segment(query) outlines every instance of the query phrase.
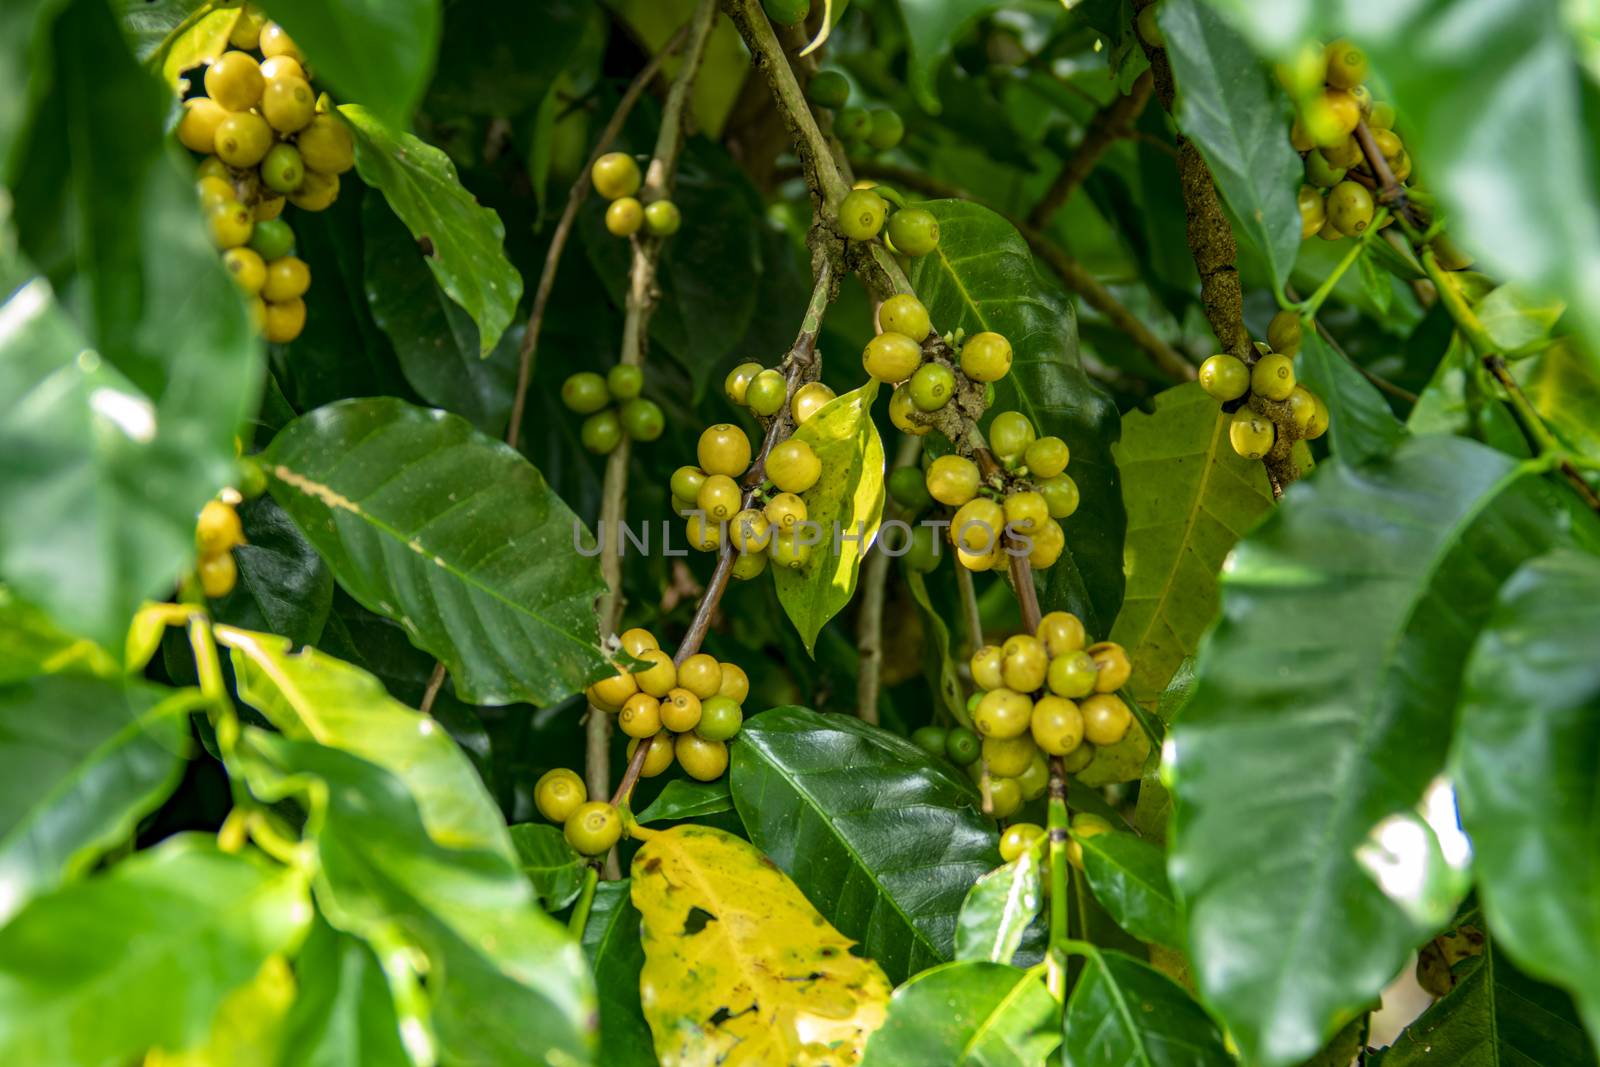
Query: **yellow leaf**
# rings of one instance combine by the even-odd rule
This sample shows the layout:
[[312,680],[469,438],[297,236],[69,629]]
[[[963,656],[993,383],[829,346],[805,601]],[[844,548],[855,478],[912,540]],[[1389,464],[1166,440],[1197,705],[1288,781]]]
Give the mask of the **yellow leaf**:
[[180,1053],[169,1053],[155,1048],[146,1056],[143,1067],[272,1067],[276,1064],[283,1035],[283,1024],[295,999],[296,985],[292,971],[283,957],[275,955],[269,958],[254,978],[222,1001],[205,1044]]
[[869,1036],[884,1021],[891,986],[876,963],[850,954],[853,943],[833,928],[796,887],[766,856],[742,839],[709,827],[687,825],[660,832],[636,831],[646,839],[632,863],[632,901],[641,913],[645,960],[641,974],[641,1000],[662,1067],[845,1067],[858,1063]]

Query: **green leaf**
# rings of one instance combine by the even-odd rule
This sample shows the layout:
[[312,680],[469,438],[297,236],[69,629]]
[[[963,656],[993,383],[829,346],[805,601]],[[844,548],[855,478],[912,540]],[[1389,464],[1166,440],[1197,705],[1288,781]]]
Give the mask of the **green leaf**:
[[1401,117],[1406,144],[1459,245],[1480,257],[1487,269],[1531,287],[1560,294],[1585,338],[1590,361],[1600,349],[1600,205],[1590,193],[1600,181],[1587,120],[1586,83],[1561,6],[1536,0],[1461,0],[1375,5],[1366,0],[1210,0],[1272,56],[1285,57],[1303,42],[1348,36],[1363,47]]
[[1232,545],[1273,507],[1273,499],[1262,465],[1239,456],[1228,441],[1228,417],[1198,383],[1186,383],[1156,395],[1151,413],[1131,410],[1124,416],[1122,440],[1113,451],[1123,478],[1123,500],[1128,513],[1126,596],[1109,638],[1126,647],[1135,668],[1129,687],[1141,704],[1156,701],[1184,659],[1193,654],[1218,608],[1217,576]]
[[823,625],[849,603],[856,586],[862,555],[877,536],[885,495],[884,449],[871,410],[879,386],[871,379],[864,386],[831,400],[798,428],[793,437],[809,444],[822,464],[821,478],[803,494],[808,517],[799,535],[818,539],[806,565],[798,571],[776,566],[771,570],[781,604],[814,657],[816,637]]
[[734,807],[727,779],[722,778],[711,782],[700,782],[677,779],[668,782],[657,797],[634,818],[640,823],[676,821],[731,811]]
[[1016,859],[980,877],[965,896],[958,915],[954,943],[954,958],[958,960],[978,960],[1010,965],[1021,945],[1026,930],[1040,912],[1044,899],[1041,889],[1041,862],[1036,850],[1029,849]]
[[939,66],[950,57],[956,42],[975,21],[1002,5],[995,0],[898,0],[908,37],[910,58],[908,68],[910,89],[923,109],[932,114],[939,114],[941,105],[935,88]]
[[509,0],[447,5],[436,70],[428,88],[426,109],[431,117],[468,115],[514,118],[540,105],[581,46],[586,31],[605,21],[602,9],[586,0],[545,0],[537,6]]
[[657,1063],[651,1034],[643,1015],[640,996],[640,973],[645,959],[640,934],[641,916],[632,903],[630,879],[599,883],[583,935],[583,949],[594,974],[599,1000],[600,1044],[597,1062],[612,1067],[656,1067]]
[[[1482,445],[1461,438],[1409,439],[1387,461],[1356,468],[1334,461],[1291,489],[1280,508],[1237,547],[1223,582],[1223,614],[1198,656],[1196,689],[1170,734],[1167,768],[1178,807],[1169,872],[1187,907],[1189,947],[1200,991],[1228,1026],[1246,1061],[1267,1065],[1297,1063],[1371,1002],[1435,924],[1429,852],[1411,850],[1413,886],[1385,876],[1378,849],[1390,842],[1387,819],[1414,806],[1443,765],[1466,653],[1500,586],[1523,560],[1567,539],[1550,492],[1536,474]],[[1437,847],[1414,821],[1394,838]]]
[[1455,986],[1407,1027],[1392,1045],[1368,1061],[1375,1067],[1431,1067],[1438,1064],[1469,1064],[1487,1067],[1589,1067],[1597,1062],[1568,997],[1560,991],[1541,984],[1515,968],[1492,939],[1481,954],[1457,965]]
[[319,80],[325,80],[339,96],[372,112],[381,122],[397,129],[406,128],[430,81],[439,41],[441,23],[440,0],[387,0],[379,6],[363,0],[274,0],[270,15],[287,30],[315,70]]
[[112,0],[111,5],[135,55],[152,70],[157,71],[168,85],[177,90],[183,73],[212,62],[229,47],[229,39],[242,10],[240,5],[207,0]]
[[512,848],[502,816],[465,755],[434,720],[391,699],[375,676],[308,646],[295,653],[288,638],[218,626],[217,642],[230,650],[239,695],[291,739],[311,741],[352,754],[393,774],[404,786],[431,838],[447,848],[485,848],[509,857]]
[[906,583],[921,613],[927,648],[927,658],[932,661],[927,673],[931,679],[936,679],[936,696],[954,721],[965,724],[969,721],[958,667],[951,653],[951,634],[947,624],[931,603],[923,574],[907,567],[904,573]]
[[233,591],[212,605],[214,619],[240,628],[270,632],[287,637],[295,645],[318,642],[332,606],[334,584],[331,571],[281,507],[268,496],[245,504],[238,510],[248,543],[233,550],[239,576]]
[[1177,117],[1180,127],[1199,149],[1243,234],[1261,252],[1275,288],[1281,291],[1293,267],[1301,244],[1296,192],[1303,180],[1303,165],[1287,136],[1287,115],[1282,96],[1265,66],[1257,61],[1247,42],[1202,0],[1171,0],[1160,5],[1159,21],[1178,91]]
[[1600,461],[1600,427],[1592,417],[1593,412],[1600,409],[1600,374],[1570,340],[1560,340],[1534,357],[1512,364],[1512,370],[1532,402],[1557,436],[1577,453]]
[[1593,1034],[1600,1032],[1600,870],[1592,861],[1600,844],[1600,787],[1594,775],[1593,754],[1600,743],[1600,665],[1594,652],[1600,645],[1600,559],[1577,551],[1559,551],[1525,564],[1500,590],[1499,601],[1470,658],[1451,764],[1464,827],[1471,838],[1483,906],[1498,944],[1530,974],[1568,989],[1576,998]]
[[[0,287],[7,330],[0,340],[0,393],[9,399],[0,417],[0,453],[17,458],[0,472],[0,575],[68,630],[118,649],[128,620],[144,599],[166,595],[193,557],[193,522],[201,504],[234,477],[233,441],[259,386],[259,343],[252,337],[243,304],[205,237],[192,186],[169,154],[161,123],[171,101],[167,91],[134,61],[107,9],[96,0],[80,0],[60,16],[39,63],[54,70],[54,86],[24,148],[29,165],[12,183],[15,217],[0,216]],[[26,261],[8,232],[13,223]]]
[[913,262],[910,279],[920,299],[929,307],[935,328],[942,334],[961,327],[968,335],[990,329],[1007,337],[1015,351],[1012,372],[996,383],[997,402],[992,411],[1015,409],[1030,418],[1040,435],[1058,435],[1071,450],[1069,473],[1081,491],[1081,507],[1063,523],[1068,547],[1047,576],[1042,609],[1077,612],[1093,634],[1108,633],[1123,596],[1123,543],[1125,516],[1111,449],[1120,432],[1115,405],[1087,378],[1080,361],[1075,314],[1066,298],[1040,280],[1026,242],[1006,220],[985,208],[964,201],[943,200],[920,204],[936,216],[942,235],[937,250]]
[[604,590],[594,558],[579,556],[575,542],[592,545],[592,537],[522,455],[476,431],[460,417],[420,409],[390,398],[338,402],[307,414],[285,428],[262,455],[276,497],[331,566],[337,579],[364,607],[399,621],[415,644],[447,663],[459,696],[475,704],[501,704],[519,700],[548,705],[577,690],[606,669],[597,642],[593,602]]
[[294,948],[312,917],[303,874],[247,854],[222,854],[208,835],[184,833],[125,860],[104,873],[34,900],[0,929],[0,1053],[11,1063],[94,1067],[135,1062],[151,1047],[182,1049],[207,1038],[216,1009],[231,990],[250,981],[270,955]]
[[14,154],[20,147],[19,140],[26,135],[29,121],[38,102],[50,85],[51,65],[40,60],[48,54],[51,25],[68,0],[22,0],[0,6],[0,183],[11,181],[14,165]]
[[189,744],[184,702],[193,692],[82,676],[43,676],[0,687],[0,883],[0,925],[34,896],[86,871],[103,850],[129,840],[142,817],[160,805],[178,783]]
[[1182,987],[1149,966],[1117,951],[1099,951],[1090,955],[1065,1007],[1064,1022],[1064,1067],[1200,1067],[1233,1065],[1216,1025]]
[[869,1041],[861,1067],[900,1067],[911,1064],[939,1064],[954,1067],[1042,1067],[1060,1042],[1055,1023],[1059,1007],[1046,988],[1039,969],[1023,970],[995,963],[965,960],[941,965],[918,974],[894,992],[886,1020]]
[[65,633],[40,610],[18,599],[10,589],[0,584],[0,686],[29,680],[38,674],[69,671],[109,678],[123,674],[122,656],[113,657],[94,642]]
[[1563,302],[1529,290],[1523,286],[1514,283],[1496,287],[1478,303],[1475,309],[1480,323],[1503,353],[1514,354],[1537,346],[1547,340],[1565,310]]
[[995,831],[977,812],[977,794],[949,768],[904,739],[850,717],[785,706],[750,718],[732,749],[731,785],[736,807],[753,843],[769,855],[843,934],[862,943],[865,952],[896,981],[952,956],[957,915],[968,889],[978,877],[998,866]]
[[[429,983],[415,995],[427,998],[443,1062],[586,1062],[592,1038],[593,988],[577,947],[563,928],[535,908],[531,889],[508,848],[450,848],[440,844],[402,781],[383,767],[339,749],[246,727],[238,752],[253,791],[269,803],[294,795],[308,807],[307,834],[320,868],[315,885],[318,906],[332,926],[366,940],[383,954],[421,953]],[[425,1029],[407,1041],[427,1042]]]
[[360,940],[337,931],[318,920],[296,959],[298,993],[284,1026],[279,1063],[286,1067],[338,1067],[358,1063],[365,1067],[411,1067],[412,1062],[402,1043],[400,1024],[385,976],[372,949]]
[[444,292],[471,316],[479,331],[479,355],[488,356],[516,313],[523,290],[523,279],[507,258],[504,248],[505,228],[495,211],[481,206],[460,183],[454,165],[444,153],[408,133],[392,128],[362,106],[347,103],[337,110],[350,122],[355,135],[357,171],[364,182],[381,190],[394,211],[426,250],[427,263]]
[[1142,941],[1158,944],[1181,951],[1183,946],[1182,919],[1166,872],[1166,854],[1161,848],[1131,833],[1113,831],[1079,838],[1087,880],[1096,897],[1119,926]]
[[1393,302],[1394,294],[1394,279],[1379,263],[1379,246],[1389,250],[1388,244],[1378,241],[1371,241],[1366,244],[1358,258],[1357,267],[1362,288],[1375,309],[1382,315],[1387,315]]
[[392,343],[407,381],[426,402],[465,417],[482,432],[496,437],[505,431],[517,378],[521,327],[508,328],[488,355],[481,355],[478,330],[470,316],[445,294],[426,265],[427,259],[397,217],[377,197],[367,197],[362,205],[366,295],[374,319]]
[[585,861],[566,841],[560,828],[549,824],[520,824],[509,828],[519,867],[533,888],[540,907],[547,912],[555,912],[572,903],[581,892],[584,879]]
[[1322,398],[1329,410],[1329,434],[1332,452],[1347,463],[1359,464],[1392,451],[1405,434],[1405,428],[1395,417],[1381,393],[1353,364],[1333,350],[1312,327],[1304,330],[1302,345],[1295,362],[1297,375],[1305,386]]

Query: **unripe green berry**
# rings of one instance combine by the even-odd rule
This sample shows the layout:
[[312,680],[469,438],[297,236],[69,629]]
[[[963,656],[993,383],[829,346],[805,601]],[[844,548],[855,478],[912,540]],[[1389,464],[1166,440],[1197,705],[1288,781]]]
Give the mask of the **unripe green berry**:
[[863,107],[847,107],[840,109],[835,119],[834,132],[845,142],[857,142],[864,141],[871,131],[872,121],[870,113]]
[[981,742],[975,733],[963,727],[954,727],[946,735],[946,756],[957,766],[967,766],[977,761],[981,753]]
[[597,454],[607,454],[614,450],[622,439],[622,425],[615,410],[609,408],[592,414],[585,419],[580,429],[580,439],[585,448]]
[[886,108],[872,109],[870,116],[870,129],[867,135],[868,143],[878,150],[888,150],[897,146],[903,138],[905,130],[903,119],[896,111]]
[[896,294],[883,302],[879,311],[879,320],[884,331],[901,334],[919,343],[926,339],[932,328],[928,311],[916,296],[909,294]]
[[887,211],[887,204],[878,194],[868,189],[858,189],[847,194],[839,208],[839,224],[844,236],[852,240],[867,241],[876,237],[882,229]]
[[761,417],[771,417],[781,410],[787,399],[787,383],[782,373],[774,369],[768,368],[758,372],[748,385],[745,395],[745,402],[752,412]]
[[814,75],[807,86],[806,93],[811,102],[817,106],[832,109],[842,108],[847,102],[850,90],[848,79],[840,72],[833,70],[823,70]]
[[939,540],[932,527],[920,525],[913,528],[910,544],[904,556],[908,568],[920,573],[928,573],[937,568],[941,558]]
[[810,0],[763,0],[763,6],[769,19],[775,24],[783,26],[794,26],[803,23],[810,13]]
[[1032,423],[1019,412],[1008,411],[997,414],[989,427],[990,449],[1003,460],[1011,460],[1021,456],[1029,445],[1034,442],[1036,434]]
[[1375,215],[1375,205],[1371,192],[1364,186],[1354,181],[1344,181],[1329,191],[1326,208],[1328,219],[1346,236],[1356,236],[1366,230]]
[[1075,481],[1068,475],[1064,473],[1037,482],[1036,487],[1039,494],[1045,498],[1047,509],[1051,518],[1060,520],[1069,517],[1076,511],[1080,501],[1080,493]]
[[263,184],[276,192],[287,194],[296,191],[305,179],[305,168],[298,152],[292,144],[280,143],[272,147],[261,162],[259,171]]
[[1070,449],[1060,437],[1046,436],[1037,439],[1026,447],[1024,454],[1023,461],[1030,474],[1036,478],[1049,478],[1060,474],[1068,465],[1070,458]]
[[681,224],[681,212],[671,200],[656,200],[644,207],[644,226],[652,236],[663,237],[669,236],[677,232]]
[[1230,354],[1219,353],[1205,359],[1199,370],[1198,379],[1203,389],[1210,395],[1220,401],[1227,402],[1244,395],[1250,388],[1250,370],[1243,362]]
[[705,741],[726,741],[734,737],[742,727],[743,713],[738,702],[726,696],[714,695],[702,700],[700,720],[693,731]]
[[910,740],[921,749],[931,755],[942,758],[945,754],[945,747],[947,732],[943,727],[930,725],[916,729],[911,735]]
[[749,386],[755,377],[764,370],[760,363],[753,361],[747,361],[736,366],[725,378],[724,391],[728,399],[736,405],[744,406],[747,402],[747,393]]
[[919,367],[912,376],[907,386],[911,399],[918,409],[927,412],[933,412],[941,409],[950,401],[955,389],[955,374],[945,365],[930,362]]
[[898,250],[910,256],[916,257],[928,254],[938,246],[940,234],[938,221],[931,212],[920,208],[906,208],[896,211],[890,218],[888,224],[889,239]]
[[591,414],[605,407],[612,401],[605,379],[595,372],[584,371],[573,374],[566,379],[561,388],[561,399],[565,406],[578,414]]
[[629,400],[639,396],[642,391],[643,373],[640,367],[629,364],[617,364],[610,369],[606,376],[606,386],[611,396],[618,400]]
[[923,472],[914,466],[898,467],[890,473],[888,487],[891,498],[902,507],[914,513],[930,507],[934,502],[927,490]]
[[670,492],[676,498],[691,502],[696,501],[699,493],[708,476],[698,467],[686,465],[676,469],[670,479]]
[[664,412],[654,401],[639,396],[625,402],[621,407],[620,416],[623,429],[632,440],[643,442],[656,441],[664,432]]

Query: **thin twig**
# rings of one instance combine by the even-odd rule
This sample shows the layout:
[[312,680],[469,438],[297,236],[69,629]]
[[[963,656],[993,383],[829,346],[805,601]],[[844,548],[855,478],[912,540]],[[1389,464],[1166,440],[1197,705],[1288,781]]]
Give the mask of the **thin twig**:
[[1102,314],[1110,325],[1127,335],[1151,360],[1163,374],[1180,382],[1196,378],[1196,368],[1166,342],[1155,334],[1102,283],[1047,235],[1027,222],[1013,217],[962,189],[911,169],[887,164],[867,163],[860,168],[862,175],[878,178],[939,198],[963,199],[983,206],[1007,219],[1017,230],[1033,251],[1070,291],[1076,292],[1088,305]]
[[[879,720],[878,710],[883,658],[883,613],[891,560],[890,555],[884,551],[881,541],[868,550],[866,561],[861,568],[858,586],[861,599],[857,622],[858,669],[857,682],[857,716],[875,726]],[[891,469],[912,466],[921,452],[921,441],[916,437],[902,434]],[[900,511],[890,502],[891,516],[898,517]]]
[[442,661],[436,661],[420,703],[419,710],[424,714],[430,714],[444,683],[447,673],[445,665]]
[[590,175],[594,164],[608,149],[618,135],[635,104],[664,62],[687,38],[689,27],[686,23],[644,67],[625,91],[610,120],[601,132],[586,163],[569,192],[566,204],[552,236],[519,353],[518,377],[505,441],[512,447],[517,448],[539,336],[561,258],[574,225],[577,213],[591,191]]
[[1128,94],[1119,96],[1095,112],[1088,123],[1082,139],[1044,195],[1027,215],[1027,223],[1036,228],[1045,228],[1058,209],[1067,202],[1115,142],[1128,135],[1150,98],[1153,88],[1153,75],[1147,70],[1134,82]]
[[[639,197],[647,202],[669,196],[682,144],[685,107],[716,16],[716,0],[700,0],[690,24],[682,67],[675,77],[662,110],[661,125]],[[622,525],[625,511],[631,443],[625,436],[608,458],[599,519],[599,534],[602,545],[601,570],[607,589],[598,606],[599,630],[603,637],[616,633],[622,616]],[[656,268],[661,248],[661,239],[636,235],[631,242],[632,250],[620,360],[621,365],[642,366],[649,323],[659,301]],[[610,716],[591,706],[587,715],[585,777],[590,797],[607,795],[610,785]],[[606,877],[615,880],[619,875],[614,849],[606,860]]]
[[972,572],[965,567],[958,564],[955,569],[956,582],[970,645],[969,654],[974,653],[984,645],[984,635],[980,609],[977,600]]
[[[1420,399],[1418,395],[1376,374],[1350,356],[1322,321],[1314,317],[1313,322],[1321,339],[1337,354],[1360,373],[1378,389],[1410,405],[1415,405]],[[1287,286],[1284,294],[1292,301],[1298,303],[1300,299],[1293,286]]]

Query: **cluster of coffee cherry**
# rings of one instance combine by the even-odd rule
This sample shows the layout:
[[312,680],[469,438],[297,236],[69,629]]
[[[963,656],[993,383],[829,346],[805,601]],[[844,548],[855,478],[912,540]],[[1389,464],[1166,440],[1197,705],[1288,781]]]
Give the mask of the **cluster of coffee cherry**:
[[850,86],[848,79],[839,71],[823,70],[813,76],[806,86],[806,94],[812,104],[833,111],[833,133],[838,136],[848,155],[853,158],[893,149],[902,141],[905,133],[904,121],[898,112],[888,107],[868,108],[848,105]]
[[849,240],[865,242],[877,239],[882,233],[887,247],[896,252],[915,257],[929,254],[937,248],[940,237],[939,225],[936,217],[926,209],[902,205],[899,194],[870,180],[861,180],[844,198],[839,207],[838,222],[840,232]]
[[[1044,828],[1034,823],[1017,822],[1010,824],[1000,836],[999,849],[1003,863],[1012,864],[1024,853],[1037,848],[1042,853],[1047,834]],[[1071,865],[1081,870],[1083,865],[1081,840],[1100,835],[1115,829],[1107,819],[1093,813],[1079,812],[1072,816],[1070,824],[1070,837],[1066,844],[1066,858]],[[1047,894],[1050,889],[1048,867],[1042,871],[1042,887]]]
[[570,410],[586,416],[580,430],[580,438],[585,448],[597,454],[607,454],[614,450],[625,435],[635,441],[650,442],[659,438],[664,430],[665,419],[662,409],[653,401],[640,395],[643,387],[643,371],[639,366],[618,363],[605,376],[589,371],[575,373],[567,378],[561,388],[561,401]]
[[1296,381],[1293,358],[1301,346],[1302,322],[1293,310],[1278,311],[1269,325],[1267,343],[1256,342],[1259,358],[1250,366],[1229,353],[1218,353],[1205,360],[1197,375],[1204,390],[1227,406],[1236,403],[1229,429],[1229,441],[1238,454],[1248,459],[1263,459],[1276,443],[1278,428],[1269,416],[1248,406],[1247,396],[1254,396],[1283,405],[1288,424],[1302,439],[1317,439],[1328,430],[1329,412],[1323,399]]
[[631,237],[642,229],[653,237],[667,237],[678,231],[681,224],[681,212],[670,199],[658,198],[645,205],[636,196],[642,186],[642,175],[634,157],[622,152],[612,152],[598,157],[591,169],[591,180],[596,191],[610,202],[605,214],[605,223],[609,233],[619,237]]
[[312,87],[298,48],[281,27],[267,19],[251,4],[241,9],[230,36],[231,47],[205,69],[203,94],[186,99],[176,135],[184,146],[205,156],[198,169],[198,191],[211,236],[222,254],[224,264],[248,298],[254,325],[269,342],[286,343],[301,335],[307,316],[303,297],[311,281],[308,265],[294,254],[294,233],[281,217],[286,202],[307,211],[323,211],[339,196],[340,176],[354,165],[354,141],[349,129]]
[[[677,665],[651,632],[635,627],[620,635],[621,650],[647,665],[634,671],[624,670],[587,688],[586,695],[593,708],[616,717],[617,727],[631,739],[626,751],[630,761],[641,744],[649,746],[639,773],[645,778],[659,776],[675,762],[692,778],[710,782],[724,774],[729,764],[728,745],[743,725],[742,705],[749,692],[749,678],[740,667],[703,653],[693,654]],[[620,838],[622,827],[618,811],[604,800],[589,800],[582,777],[568,768],[556,768],[541,777],[535,788],[535,805],[547,820],[563,825],[566,839],[581,854],[595,856],[607,852]]]
[[1303,239],[1335,240],[1364,233],[1376,217],[1374,191],[1380,184],[1357,136],[1357,127],[1363,122],[1396,181],[1406,183],[1412,172],[1412,162],[1400,137],[1394,132],[1395,112],[1391,105],[1375,101],[1365,83],[1369,65],[1363,52],[1349,41],[1337,41],[1327,46],[1309,49],[1302,62],[1280,68],[1279,77],[1299,100],[1299,111],[1290,133],[1292,145],[1304,157],[1305,181],[1298,194]]
[[691,546],[701,551],[718,551],[725,538],[738,553],[731,574],[743,581],[761,574],[769,563],[797,571],[808,564],[815,539],[806,536],[807,506],[801,495],[816,485],[822,474],[822,462],[808,443],[794,436],[773,445],[765,459],[765,479],[748,507],[739,480],[749,468],[752,454],[749,438],[740,427],[725,423],[706,428],[697,445],[698,466],[682,466],[673,473],[670,484],[674,510],[687,518],[686,535]]

